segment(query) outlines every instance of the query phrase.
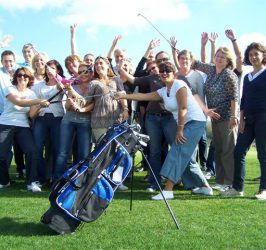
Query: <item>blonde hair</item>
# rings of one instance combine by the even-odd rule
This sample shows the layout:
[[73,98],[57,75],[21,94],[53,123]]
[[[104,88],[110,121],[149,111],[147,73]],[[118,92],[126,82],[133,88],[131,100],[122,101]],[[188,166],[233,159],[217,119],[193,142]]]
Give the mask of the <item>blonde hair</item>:
[[37,60],[37,59],[39,56],[43,58],[44,60],[44,64],[45,64],[47,63],[49,59],[47,54],[44,52],[40,52],[36,54],[35,54],[32,60],[32,70],[33,68],[34,72],[37,72],[37,69],[35,63]]
[[226,68],[232,69],[231,70],[235,68],[235,66],[232,54],[230,50],[226,47],[221,47],[216,51],[215,56],[216,56],[218,52],[221,52],[226,56],[227,62]]

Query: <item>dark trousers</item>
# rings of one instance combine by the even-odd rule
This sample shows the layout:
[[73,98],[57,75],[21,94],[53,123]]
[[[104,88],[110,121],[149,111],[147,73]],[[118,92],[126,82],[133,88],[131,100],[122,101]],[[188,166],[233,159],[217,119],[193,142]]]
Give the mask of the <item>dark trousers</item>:
[[245,174],[246,173],[245,168],[245,157],[254,139],[255,139],[258,159],[260,163],[261,175],[260,185],[259,190],[266,190],[266,111],[265,113],[261,113],[253,115],[248,116],[245,121],[245,128],[243,133],[238,135],[237,143],[235,147],[234,154],[235,167],[233,185],[234,188],[239,191],[243,191],[244,186]]
[[10,181],[10,177],[9,177],[7,160],[9,156],[10,147],[15,139],[26,156],[26,179],[28,184],[36,180],[37,159],[37,155],[35,150],[35,146],[32,134],[30,128],[24,127],[13,126],[5,125],[0,125],[0,180],[0,184],[5,185]]

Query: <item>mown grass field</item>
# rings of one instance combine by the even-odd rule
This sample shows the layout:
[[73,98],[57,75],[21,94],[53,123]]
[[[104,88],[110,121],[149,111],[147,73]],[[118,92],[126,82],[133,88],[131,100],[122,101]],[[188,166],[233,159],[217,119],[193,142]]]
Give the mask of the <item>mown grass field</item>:
[[144,172],[136,174],[134,181],[133,196],[133,210],[129,212],[130,198],[130,191],[116,193],[113,201],[106,211],[106,213],[93,223],[86,224],[74,234],[64,236],[56,235],[47,227],[39,222],[42,215],[49,207],[48,195],[50,190],[46,188],[42,193],[31,193],[26,191],[23,181],[17,181],[9,188],[0,191],[0,249],[125,249],[266,249],[265,239],[266,231],[266,202],[254,200],[254,195],[258,190],[258,181],[251,180],[259,175],[259,167],[256,157],[256,152],[254,148],[249,153],[247,159],[247,174],[245,188],[245,197],[239,198],[221,198],[217,191],[213,197],[206,197],[198,195],[191,195],[190,192],[179,187],[175,191],[175,199],[169,202],[180,225],[181,230],[177,231],[167,209],[162,201],[151,201],[152,194],[145,191],[146,185],[143,181]]

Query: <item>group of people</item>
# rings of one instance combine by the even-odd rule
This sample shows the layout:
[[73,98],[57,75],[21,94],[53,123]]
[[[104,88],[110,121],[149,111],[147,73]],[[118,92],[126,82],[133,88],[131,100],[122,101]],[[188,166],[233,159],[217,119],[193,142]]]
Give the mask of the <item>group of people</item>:
[[[213,189],[219,190],[223,196],[243,196],[245,173],[245,156],[254,138],[256,143],[261,172],[259,192],[254,196],[258,199],[266,200],[266,133],[263,128],[266,124],[266,108],[264,96],[266,92],[266,49],[264,45],[254,42],[247,47],[243,58],[237,44],[237,40],[232,30],[226,30],[225,34],[231,41],[236,57],[235,62],[229,49],[225,47],[215,48],[217,36],[216,32],[209,35],[204,32],[201,38],[201,60],[195,60],[190,50],[179,51],[176,47],[176,38],[170,37],[173,64],[170,59],[170,55],[164,50],[154,54],[154,50],[160,43],[158,39],[151,40],[135,71],[125,49],[116,49],[120,36],[115,38],[106,57],[99,56],[95,58],[91,53],[86,54],[82,61],[77,54],[75,35],[77,25],[70,27],[71,39],[71,54],[65,58],[65,66],[72,78],[65,79],[63,68],[57,60],[49,60],[45,53],[35,51],[31,44],[25,44],[22,51],[26,62],[17,66],[14,53],[8,50],[2,52],[1,57],[2,66],[0,73],[0,188],[10,187],[9,168],[13,152],[19,175],[23,175],[23,167],[17,166],[25,162],[26,170],[26,181],[28,190],[35,192],[41,191],[41,186],[51,179],[56,182],[66,170],[69,159],[76,163],[85,158],[89,153],[93,143],[100,138],[114,123],[126,120],[131,121],[136,110],[132,100],[138,101],[139,122],[142,126],[143,132],[149,135],[148,159],[156,176],[150,175],[147,191],[154,192],[162,185],[165,199],[174,199],[173,188],[181,179],[186,189],[191,189],[192,194],[213,195]],[[201,141],[207,150],[206,125],[207,117],[211,118],[212,132],[212,144],[215,151],[215,170],[211,169],[209,173],[215,175],[216,183],[211,188],[197,161],[198,146]],[[252,71],[244,77],[242,94],[240,98],[240,80],[243,64],[252,66]],[[211,61],[207,64],[205,48],[209,40],[212,47]],[[159,193],[151,198],[159,201],[164,197]],[[127,190],[126,186],[121,183],[120,190]],[[114,54],[115,65],[111,62]],[[49,173],[47,166],[51,166]]]

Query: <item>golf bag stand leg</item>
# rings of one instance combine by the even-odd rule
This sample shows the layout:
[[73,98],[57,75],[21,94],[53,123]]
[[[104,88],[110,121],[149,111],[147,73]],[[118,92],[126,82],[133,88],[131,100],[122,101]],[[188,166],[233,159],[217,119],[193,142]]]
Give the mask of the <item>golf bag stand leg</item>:
[[169,204],[165,198],[165,197],[158,181],[153,171],[151,166],[144,153],[143,154],[143,149],[141,148],[139,149],[141,153],[143,158],[147,164],[148,168],[149,168],[150,172],[153,176],[155,180],[160,192],[162,196],[166,206],[175,224],[177,229],[179,229],[180,228],[178,223],[172,210]]

